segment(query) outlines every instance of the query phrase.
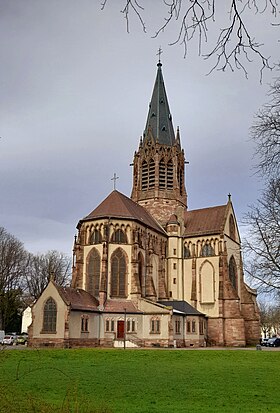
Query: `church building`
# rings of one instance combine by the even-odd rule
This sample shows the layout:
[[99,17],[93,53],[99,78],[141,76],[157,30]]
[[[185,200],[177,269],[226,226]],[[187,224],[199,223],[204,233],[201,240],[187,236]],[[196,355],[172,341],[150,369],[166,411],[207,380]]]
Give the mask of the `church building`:
[[32,323],[29,328],[30,346],[56,346],[65,347],[86,346],[131,347],[243,346],[257,343],[260,335],[259,316],[255,292],[244,281],[240,238],[236,219],[230,195],[225,204],[194,210],[188,210],[185,180],[185,157],[178,128],[174,130],[162,72],[162,65],[159,61],[145,128],[133,160],[133,179],[131,197],[114,190],[85,217],[78,222],[73,251],[73,266],[71,287],[60,287],[52,279],[32,308]]

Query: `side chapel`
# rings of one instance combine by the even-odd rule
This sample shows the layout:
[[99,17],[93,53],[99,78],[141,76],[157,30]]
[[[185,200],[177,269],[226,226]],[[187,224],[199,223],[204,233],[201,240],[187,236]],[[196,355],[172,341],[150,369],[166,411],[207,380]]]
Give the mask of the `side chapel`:
[[194,210],[188,210],[185,180],[185,156],[181,144],[179,129],[174,130],[162,73],[162,65],[159,61],[145,128],[133,161],[133,184],[130,198],[114,189],[93,211],[79,221],[73,249],[73,267],[71,287],[60,287],[52,279],[32,308],[32,323],[29,329],[31,346],[58,346],[65,347],[82,346],[133,347],[160,346],[164,347],[213,346],[243,346],[257,343],[260,335],[259,316],[255,292],[244,281],[240,239],[236,218],[230,196],[226,204]]

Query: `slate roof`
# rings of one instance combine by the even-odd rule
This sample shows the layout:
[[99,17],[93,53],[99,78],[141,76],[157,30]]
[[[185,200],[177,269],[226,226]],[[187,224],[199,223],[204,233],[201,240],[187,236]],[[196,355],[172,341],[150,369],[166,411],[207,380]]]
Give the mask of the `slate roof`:
[[219,234],[223,231],[226,219],[227,205],[218,206],[201,209],[189,211],[185,211],[185,229],[184,236],[186,237],[215,234]]
[[80,221],[84,221],[101,218],[119,218],[124,219],[135,220],[153,229],[158,232],[165,234],[164,230],[162,228],[146,210],[146,209],[136,203],[118,191],[114,190],[109,194],[107,198],[103,201],[87,216]]
[[173,309],[185,314],[186,315],[205,316],[205,314],[201,313],[187,302],[182,300],[183,301],[177,301],[173,300],[175,301],[160,301],[159,303],[165,306],[168,306],[173,308]]
[[119,313],[123,314],[126,310],[127,313],[142,313],[136,306],[133,301],[127,300],[121,300],[117,299],[119,300],[107,300],[104,307],[103,312],[114,313]]
[[77,289],[69,287],[62,287],[55,284],[56,287],[60,295],[66,304],[70,306],[73,310],[94,311],[98,311],[98,307],[99,303],[98,300],[89,293],[82,289]]
[[158,66],[157,74],[148,113],[146,125],[144,133],[143,140],[144,142],[148,137],[150,131],[155,141],[157,140],[160,144],[173,145],[175,141],[175,137],[174,130],[172,122],[172,117],[170,111],[166,92],[161,68],[162,64],[160,62],[156,65]]

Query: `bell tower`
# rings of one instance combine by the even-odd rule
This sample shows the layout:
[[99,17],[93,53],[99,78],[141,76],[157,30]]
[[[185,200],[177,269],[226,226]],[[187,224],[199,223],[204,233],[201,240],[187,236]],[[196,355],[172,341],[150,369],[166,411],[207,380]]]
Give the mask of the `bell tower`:
[[138,151],[135,153],[133,163],[133,185],[131,199],[146,208],[157,221],[163,225],[167,223],[171,215],[177,213],[178,207],[187,208],[187,195],[185,187],[185,161],[184,150],[181,148],[179,127],[175,135],[162,73],[162,65],[160,60],[157,65],[157,73],[148,113],[146,125],[143,136],[140,140]]

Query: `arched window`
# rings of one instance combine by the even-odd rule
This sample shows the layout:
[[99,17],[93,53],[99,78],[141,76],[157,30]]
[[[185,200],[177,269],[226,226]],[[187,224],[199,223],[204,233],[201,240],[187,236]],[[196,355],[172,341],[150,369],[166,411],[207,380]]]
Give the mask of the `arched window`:
[[43,325],[43,331],[45,332],[56,333],[56,328],[57,312],[57,308],[56,303],[53,298],[49,298],[46,302],[44,306]]
[[98,244],[102,242],[102,236],[100,230],[95,229],[92,234],[91,236],[90,243],[93,244]]
[[213,303],[215,299],[215,292],[214,287],[215,289],[214,280],[214,269],[210,262],[206,259],[200,268],[200,300],[202,304],[207,303]]
[[211,245],[207,243],[208,244],[205,244],[202,248],[201,252],[201,256],[206,257],[210,256],[215,255],[214,249]]
[[237,271],[236,264],[235,260],[233,256],[231,256],[229,263],[229,277],[232,285],[236,290],[237,288]]
[[126,244],[127,242],[127,237],[124,231],[120,229],[116,229],[112,235],[111,240],[111,242],[115,243],[119,243]]
[[111,263],[111,296],[114,297],[126,297],[126,260],[123,251],[119,248],[112,254]]
[[231,214],[229,218],[229,227],[230,237],[234,240],[236,239],[235,226],[233,215]]
[[191,256],[190,250],[185,244],[184,249],[184,258],[190,258]]
[[145,285],[144,280],[144,261],[143,256],[139,251],[138,258],[138,274],[139,278],[140,290],[143,297],[145,295],[144,292]]
[[89,254],[87,262],[87,291],[91,294],[96,297],[98,297],[99,293],[100,277],[100,265],[101,261],[99,252],[94,248],[93,248]]

